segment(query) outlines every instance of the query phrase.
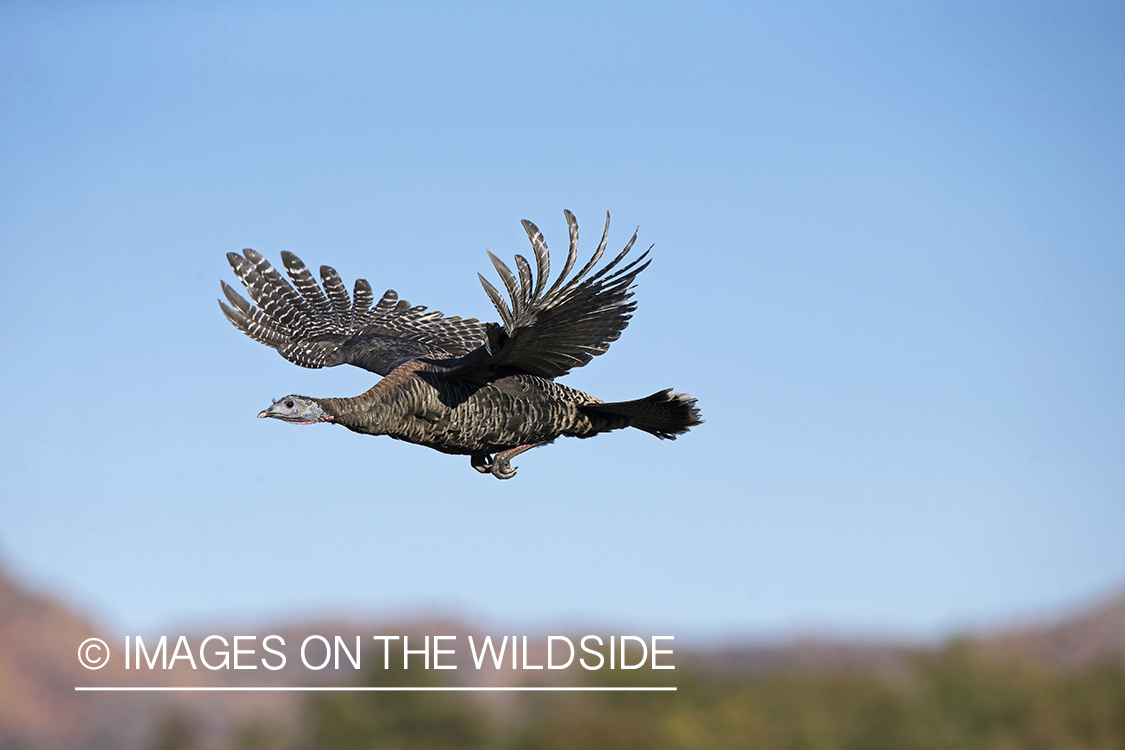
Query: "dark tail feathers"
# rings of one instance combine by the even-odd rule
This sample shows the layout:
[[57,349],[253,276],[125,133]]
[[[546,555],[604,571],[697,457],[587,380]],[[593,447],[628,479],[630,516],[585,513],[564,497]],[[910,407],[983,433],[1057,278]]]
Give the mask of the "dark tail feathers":
[[675,393],[670,388],[634,401],[582,405],[579,409],[589,417],[605,421],[605,431],[631,426],[643,430],[660,438],[674,440],[677,436],[685,433],[692,427],[703,423],[694,398],[687,394]]

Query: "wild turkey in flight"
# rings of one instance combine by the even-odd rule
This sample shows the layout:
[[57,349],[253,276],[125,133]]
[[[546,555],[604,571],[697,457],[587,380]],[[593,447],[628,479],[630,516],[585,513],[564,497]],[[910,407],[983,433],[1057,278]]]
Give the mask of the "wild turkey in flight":
[[257,415],[299,424],[333,422],[359,433],[388,436],[452,454],[468,454],[475,469],[505,480],[517,473],[509,462],[515,455],[565,436],[584,438],[630,426],[670,440],[702,422],[694,398],[668,389],[634,401],[610,403],[553,381],[605,351],[627,325],[636,304],[632,301],[634,280],[647,265],[646,253],[617,269],[636,241],[636,233],[615,260],[588,276],[605,251],[610,218],[594,256],[572,279],[566,280],[577,260],[578,226],[572,213],[565,211],[570,237],[569,253],[561,275],[545,290],[549,275],[548,249],[540,231],[530,220],[522,222],[534,249],[535,275],[526,259],[516,254],[516,273],[489,252],[511,300],[510,308],[496,288],[480,275],[485,290],[498,311],[502,325],[446,316],[403,301],[389,289],[376,304],[368,281],[357,279],[351,298],[335,269],[320,267],[323,289],[293,253],[281,252],[292,286],[259,254],[249,249],[226,256],[256,307],[222,281],[222,290],[229,304],[219,301],[226,318],[249,337],[274,348],[289,361],[311,369],[350,363],[385,377],[372,388],[355,398],[312,398],[290,394]]

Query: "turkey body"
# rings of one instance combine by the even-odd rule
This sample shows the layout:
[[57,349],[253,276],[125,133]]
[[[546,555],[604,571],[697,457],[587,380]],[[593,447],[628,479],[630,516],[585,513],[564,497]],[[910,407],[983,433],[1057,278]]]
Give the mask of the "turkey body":
[[359,433],[388,436],[451,454],[480,455],[500,452],[524,445],[549,442],[560,436],[591,437],[608,429],[606,420],[585,414],[579,407],[603,402],[585,393],[537,376],[520,373],[502,375],[480,385],[463,381],[450,382],[442,378],[441,368],[421,360],[415,360],[398,368],[366,393],[352,399],[319,399],[328,413],[338,414],[333,421]]
[[523,257],[516,255],[517,274],[489,252],[511,300],[511,307],[488,281],[480,279],[501,317],[501,324],[451,317],[407,304],[389,289],[376,305],[368,282],[358,279],[351,297],[333,268],[321,266],[323,289],[296,255],[281,253],[292,286],[262,256],[250,250],[227,258],[257,306],[249,303],[224,282],[222,288],[228,303],[219,302],[226,317],[247,335],[278,350],[286,359],[308,368],[352,364],[384,376],[371,390],[352,398],[320,398],[292,395],[276,401],[258,415],[301,424],[331,422],[363,434],[384,435],[451,454],[470,455],[473,468],[505,480],[515,475],[510,458],[562,436],[583,438],[631,426],[670,440],[702,422],[692,397],[666,389],[639,400],[609,403],[554,381],[557,377],[605,352],[626,326],[634,308],[632,284],[646,266],[645,255],[618,269],[637,235],[614,260],[590,275],[605,249],[609,220],[595,256],[571,279],[566,279],[577,259],[577,222],[566,212],[571,245],[563,271],[550,289],[545,289],[550,268],[547,247],[534,223],[523,222],[534,249],[537,274]]

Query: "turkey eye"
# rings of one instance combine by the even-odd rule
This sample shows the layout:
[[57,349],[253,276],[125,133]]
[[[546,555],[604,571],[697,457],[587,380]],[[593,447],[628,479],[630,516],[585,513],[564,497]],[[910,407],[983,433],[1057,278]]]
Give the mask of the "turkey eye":
[[292,409],[294,406],[294,402],[291,400],[285,402],[285,406],[288,408]]

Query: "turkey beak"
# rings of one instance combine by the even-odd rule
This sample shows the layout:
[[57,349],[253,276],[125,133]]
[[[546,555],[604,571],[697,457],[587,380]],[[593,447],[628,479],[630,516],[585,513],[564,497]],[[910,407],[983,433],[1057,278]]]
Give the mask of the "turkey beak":
[[256,416],[259,418],[265,418],[269,416],[268,411],[269,410],[263,410]]

